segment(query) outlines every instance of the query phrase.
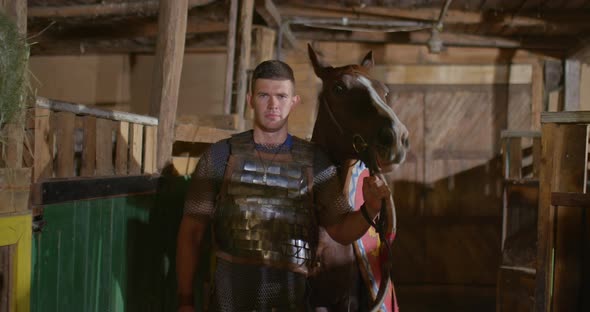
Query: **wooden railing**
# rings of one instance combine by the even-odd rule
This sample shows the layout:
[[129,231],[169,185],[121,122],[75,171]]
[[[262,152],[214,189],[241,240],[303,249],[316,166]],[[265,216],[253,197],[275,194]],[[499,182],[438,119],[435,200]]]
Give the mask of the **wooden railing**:
[[523,180],[530,179],[537,180],[539,177],[541,149],[541,135],[540,131],[518,131],[506,130],[501,132],[503,155],[504,178],[507,180]]
[[157,118],[122,112],[112,111],[38,97],[36,102],[35,115],[34,162],[33,181],[50,178],[140,175],[156,173],[157,128],[158,122]]
[[535,262],[536,258],[538,201],[539,195],[539,179],[541,152],[541,131],[518,131],[506,130],[501,133],[502,143],[503,169],[503,195],[501,251],[502,255],[498,272],[497,297],[496,311],[533,311],[534,301]]

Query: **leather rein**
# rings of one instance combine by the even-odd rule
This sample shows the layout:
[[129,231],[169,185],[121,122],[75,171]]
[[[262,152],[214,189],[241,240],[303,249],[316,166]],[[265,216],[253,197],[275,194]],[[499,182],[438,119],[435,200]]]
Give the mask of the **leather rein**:
[[[392,251],[390,243],[386,236],[387,206],[386,199],[383,199],[381,209],[378,220],[372,225],[375,229],[379,236],[380,241],[383,247],[381,250],[387,252],[387,261],[382,262],[381,273],[381,281],[378,292],[375,299],[372,304],[370,311],[378,311],[381,307],[385,299],[388,290],[393,280],[391,268],[392,256]],[[359,133],[354,133],[352,137],[353,139],[352,145],[360,160],[367,165],[371,176],[377,176],[387,184],[387,180],[384,177],[378,164],[374,149],[371,149],[369,144]],[[331,108],[326,100],[322,95],[321,101],[329,115],[331,120],[334,124],[341,134],[345,134],[344,129],[335,117]],[[396,212],[392,194],[389,199],[392,206],[392,231],[396,233]]]

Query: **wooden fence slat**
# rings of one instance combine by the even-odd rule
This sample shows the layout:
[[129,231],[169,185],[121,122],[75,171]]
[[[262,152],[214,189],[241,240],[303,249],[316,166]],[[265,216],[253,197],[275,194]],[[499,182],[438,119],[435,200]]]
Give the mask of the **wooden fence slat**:
[[541,138],[534,138],[533,141],[533,152],[532,156],[533,162],[533,178],[538,180],[539,176],[540,169],[541,163]]
[[75,176],[74,157],[74,140],[75,114],[68,112],[58,112],[56,115],[56,122],[55,126],[57,149],[57,165],[55,171],[57,177],[70,177]]
[[34,148],[35,152],[34,163],[34,176],[33,181],[36,182],[40,179],[51,177],[53,171],[52,156],[53,152],[51,139],[52,135],[50,128],[50,115],[51,113],[49,109],[41,108],[35,108],[35,133]]
[[132,175],[141,173],[142,157],[143,133],[143,125],[137,124],[132,124],[130,133],[130,137],[129,174]]
[[144,173],[149,174],[156,173],[157,169],[156,159],[157,145],[157,127],[153,126],[145,126],[145,135],[144,158]]
[[77,117],[82,120],[83,124],[83,141],[82,162],[81,166],[80,175],[86,177],[95,175],[96,163],[97,156],[96,154],[97,126],[96,117],[92,116],[87,116],[83,117]]
[[96,119],[96,141],[97,147],[96,160],[96,176],[112,175],[114,172],[112,157],[113,153],[113,121],[105,119]]
[[509,179],[520,179],[522,170],[522,138],[510,138],[508,145],[508,153],[509,157],[508,161],[509,171]]
[[115,171],[117,175],[127,175],[128,167],[129,145],[129,123],[124,121],[118,122],[117,138],[116,143],[115,166]]

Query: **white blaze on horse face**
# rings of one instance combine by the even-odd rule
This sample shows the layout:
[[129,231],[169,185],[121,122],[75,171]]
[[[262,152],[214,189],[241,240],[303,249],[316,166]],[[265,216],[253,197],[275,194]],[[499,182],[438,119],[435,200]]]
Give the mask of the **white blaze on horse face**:
[[370,80],[363,76],[358,76],[357,79],[360,83],[366,87],[370,95],[373,104],[377,110],[380,115],[389,119],[393,121],[395,125],[399,125],[400,122],[393,110],[382,100],[373,86]]

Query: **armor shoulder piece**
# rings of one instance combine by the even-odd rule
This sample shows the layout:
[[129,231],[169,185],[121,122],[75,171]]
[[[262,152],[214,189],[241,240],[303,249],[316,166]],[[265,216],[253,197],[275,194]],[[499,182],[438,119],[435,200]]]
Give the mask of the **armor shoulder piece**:
[[237,154],[239,155],[252,153],[254,151],[254,147],[253,134],[251,130],[247,131],[232,135],[233,136],[229,139],[230,145],[230,154]]
[[314,155],[314,150],[315,146],[314,144],[299,138],[293,136],[293,144],[292,148],[291,153],[293,157],[294,161],[298,162],[304,165],[304,166],[313,167]]

